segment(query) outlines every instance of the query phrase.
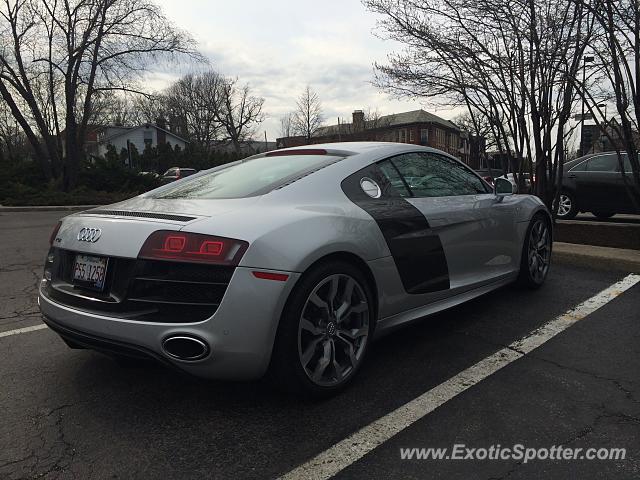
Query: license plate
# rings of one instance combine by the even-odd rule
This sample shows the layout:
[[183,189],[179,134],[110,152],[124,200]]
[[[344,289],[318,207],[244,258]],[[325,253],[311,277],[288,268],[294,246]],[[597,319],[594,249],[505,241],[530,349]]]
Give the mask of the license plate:
[[109,258],[86,255],[76,255],[73,270],[73,282],[84,287],[101,291],[104,289],[108,260]]

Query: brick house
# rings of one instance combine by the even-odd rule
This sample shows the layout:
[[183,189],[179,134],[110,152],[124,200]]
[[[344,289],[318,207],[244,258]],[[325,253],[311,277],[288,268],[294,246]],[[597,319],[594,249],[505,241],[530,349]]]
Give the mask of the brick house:
[[[477,151],[484,142],[475,141],[468,132],[462,132],[454,123],[424,110],[418,110],[383,116],[372,120],[366,120],[363,110],[355,110],[352,115],[352,122],[322,127],[313,136],[310,143],[315,144],[319,143],[347,141],[383,141],[414,144],[428,146],[439,149],[459,158],[466,163],[473,165],[474,156],[478,158],[481,152]],[[304,145],[308,143],[306,137],[302,136],[282,137],[276,140],[277,148],[281,148]]]

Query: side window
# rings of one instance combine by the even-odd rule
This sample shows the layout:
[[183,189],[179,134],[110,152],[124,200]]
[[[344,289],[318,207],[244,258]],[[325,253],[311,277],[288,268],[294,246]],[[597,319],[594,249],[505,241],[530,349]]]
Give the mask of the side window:
[[400,176],[397,170],[393,165],[390,160],[386,160],[378,164],[379,168],[397,192],[403,197],[407,197],[411,196],[410,192],[408,191],[404,182]]
[[487,188],[482,180],[458,162],[447,157],[430,153],[411,153],[394,157],[390,160],[400,173],[414,196],[419,197],[437,197],[480,194],[487,193]]
[[618,162],[617,155],[613,154],[614,155],[600,155],[589,159],[588,164],[587,171],[592,172],[616,172]]
[[624,167],[625,173],[631,173],[632,171],[631,161],[630,160],[627,154],[624,154]]
[[576,165],[570,169],[570,171],[581,172],[589,171],[588,170],[588,166],[589,160],[586,160]]

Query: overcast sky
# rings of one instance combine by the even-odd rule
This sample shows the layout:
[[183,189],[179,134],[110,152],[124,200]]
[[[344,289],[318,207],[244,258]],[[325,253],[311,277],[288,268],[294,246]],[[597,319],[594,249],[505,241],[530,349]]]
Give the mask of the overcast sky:
[[[264,109],[268,117],[260,128],[259,138],[263,138],[265,129],[269,140],[274,140],[279,133],[279,117],[294,108],[296,98],[308,83],[321,98],[326,124],[336,124],[338,116],[350,119],[353,109],[377,108],[381,113],[388,114],[421,108],[420,102],[395,100],[372,85],[373,63],[384,61],[388,53],[401,48],[398,44],[377,38],[374,34],[376,16],[366,10],[358,0],[224,0],[157,0],[169,18],[178,26],[190,32],[199,43],[199,49],[211,62],[213,68],[228,76],[237,76],[241,81],[249,83],[257,95],[266,98]],[[167,85],[178,72],[154,75],[151,85],[158,89]],[[431,110],[449,119],[452,112]]]

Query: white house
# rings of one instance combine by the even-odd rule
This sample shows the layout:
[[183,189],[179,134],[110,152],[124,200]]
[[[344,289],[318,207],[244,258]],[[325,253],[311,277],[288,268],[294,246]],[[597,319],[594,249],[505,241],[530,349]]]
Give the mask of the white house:
[[128,150],[131,144],[135,145],[136,149],[139,153],[143,153],[147,145],[153,147],[164,144],[168,144],[173,148],[177,145],[183,150],[188,143],[186,140],[171,132],[151,123],[147,123],[139,126],[130,127],[118,126],[108,126],[101,129],[97,136],[97,156],[103,156],[106,154],[108,145],[112,145],[118,153],[123,149]]

